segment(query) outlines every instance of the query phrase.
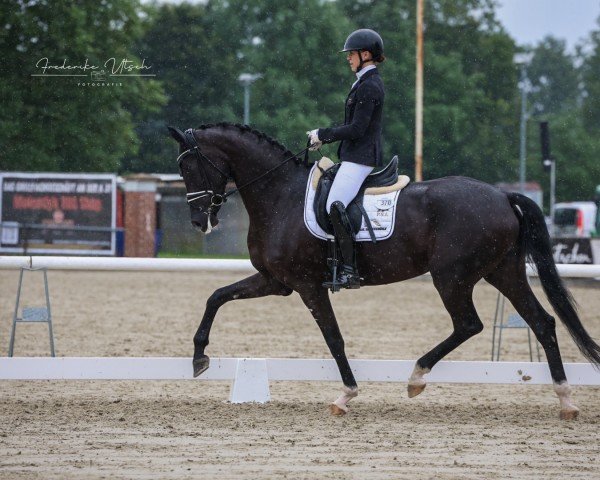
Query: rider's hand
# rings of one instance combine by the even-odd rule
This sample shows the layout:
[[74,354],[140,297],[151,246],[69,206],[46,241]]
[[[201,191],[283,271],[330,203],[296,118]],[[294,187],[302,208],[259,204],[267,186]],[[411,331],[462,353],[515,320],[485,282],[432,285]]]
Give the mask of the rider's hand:
[[318,129],[314,129],[316,130],[306,131],[308,138],[309,136],[310,144],[309,150],[312,151],[318,150],[322,145],[322,141],[319,140],[318,133]]

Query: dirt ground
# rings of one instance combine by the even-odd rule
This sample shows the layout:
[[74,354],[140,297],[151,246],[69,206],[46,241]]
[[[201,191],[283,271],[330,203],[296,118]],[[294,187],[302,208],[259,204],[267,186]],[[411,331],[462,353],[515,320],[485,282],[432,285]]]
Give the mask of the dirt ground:
[[[574,387],[574,400],[581,409],[580,419],[572,423],[558,420],[559,404],[551,386],[429,384],[421,396],[408,400],[404,384],[363,383],[348,415],[342,418],[329,416],[326,405],[337,397],[341,384],[272,382],[270,404],[228,405],[228,382],[3,381],[0,388],[0,479],[194,478],[245,479],[289,478],[294,479],[381,479],[386,478],[477,479],[600,478],[600,387]],[[193,336],[210,292],[243,277],[244,273],[194,274],[190,273],[49,272],[49,281],[58,356],[191,356]],[[430,281],[419,279],[403,283],[336,294],[333,299],[349,358],[416,359],[450,333],[451,323]],[[330,357],[317,326],[297,295],[230,302],[218,313],[207,352],[212,357]],[[447,357],[451,360],[489,360],[496,291],[484,282],[475,289],[476,306],[487,329]],[[570,288],[579,303],[582,321],[594,338],[600,338],[600,283],[573,283]],[[0,355],[6,355],[19,272],[0,270]],[[43,325],[19,325],[14,355],[48,355],[47,333]],[[527,338],[523,330],[504,330],[502,360],[528,360]],[[23,304],[36,307],[42,297],[41,278],[29,274]],[[584,361],[564,329],[559,327],[559,340],[565,362]]]

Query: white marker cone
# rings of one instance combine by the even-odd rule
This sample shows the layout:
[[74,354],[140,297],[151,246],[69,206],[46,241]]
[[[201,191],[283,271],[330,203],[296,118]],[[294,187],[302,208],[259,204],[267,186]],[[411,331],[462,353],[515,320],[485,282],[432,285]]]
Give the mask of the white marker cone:
[[235,378],[231,389],[230,398],[230,403],[243,403],[250,402],[265,403],[270,401],[270,394],[266,359],[246,359],[238,359]]

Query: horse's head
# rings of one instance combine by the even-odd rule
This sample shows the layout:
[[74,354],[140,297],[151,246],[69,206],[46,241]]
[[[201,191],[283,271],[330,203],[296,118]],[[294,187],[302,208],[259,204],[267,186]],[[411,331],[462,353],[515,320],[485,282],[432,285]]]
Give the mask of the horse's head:
[[204,233],[209,233],[218,223],[217,214],[225,199],[224,193],[227,181],[230,176],[224,153],[214,143],[208,142],[201,145],[193,129],[187,129],[185,133],[174,127],[168,127],[172,137],[178,142],[180,147],[177,162],[187,190],[186,198],[189,205],[192,225]]

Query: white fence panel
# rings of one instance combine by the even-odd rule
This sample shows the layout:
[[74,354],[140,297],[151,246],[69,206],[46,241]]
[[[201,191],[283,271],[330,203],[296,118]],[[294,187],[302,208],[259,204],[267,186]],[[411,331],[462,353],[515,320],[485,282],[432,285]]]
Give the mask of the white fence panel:
[[[250,260],[222,259],[172,259],[150,258],[112,257],[80,257],[58,256],[0,256],[0,269],[17,269],[22,267],[31,268],[42,268],[66,270],[98,270],[121,271],[205,271],[224,270],[243,271],[254,270]],[[557,264],[559,274],[563,277],[600,278],[600,265],[587,265]],[[538,276],[532,265],[527,265],[527,273],[531,276]]]
[[43,256],[0,256],[0,269],[37,268],[44,268],[62,270],[97,270],[120,271],[204,271],[227,270],[238,270],[245,271],[254,269],[250,260],[222,259],[178,259],[156,258],[108,257]]
[[[257,359],[213,358],[209,369],[196,379],[192,379],[192,358],[121,357],[4,357],[0,359],[0,380],[216,380],[233,380],[230,399],[233,403],[264,402],[270,400],[269,381],[342,381],[335,362],[330,359]],[[427,377],[429,382],[446,383],[544,384],[552,383],[547,363],[471,361],[441,361]],[[358,382],[406,382],[416,361],[400,360],[351,360],[350,364]],[[571,363],[564,366],[571,385],[600,385],[600,372],[589,364]]]

